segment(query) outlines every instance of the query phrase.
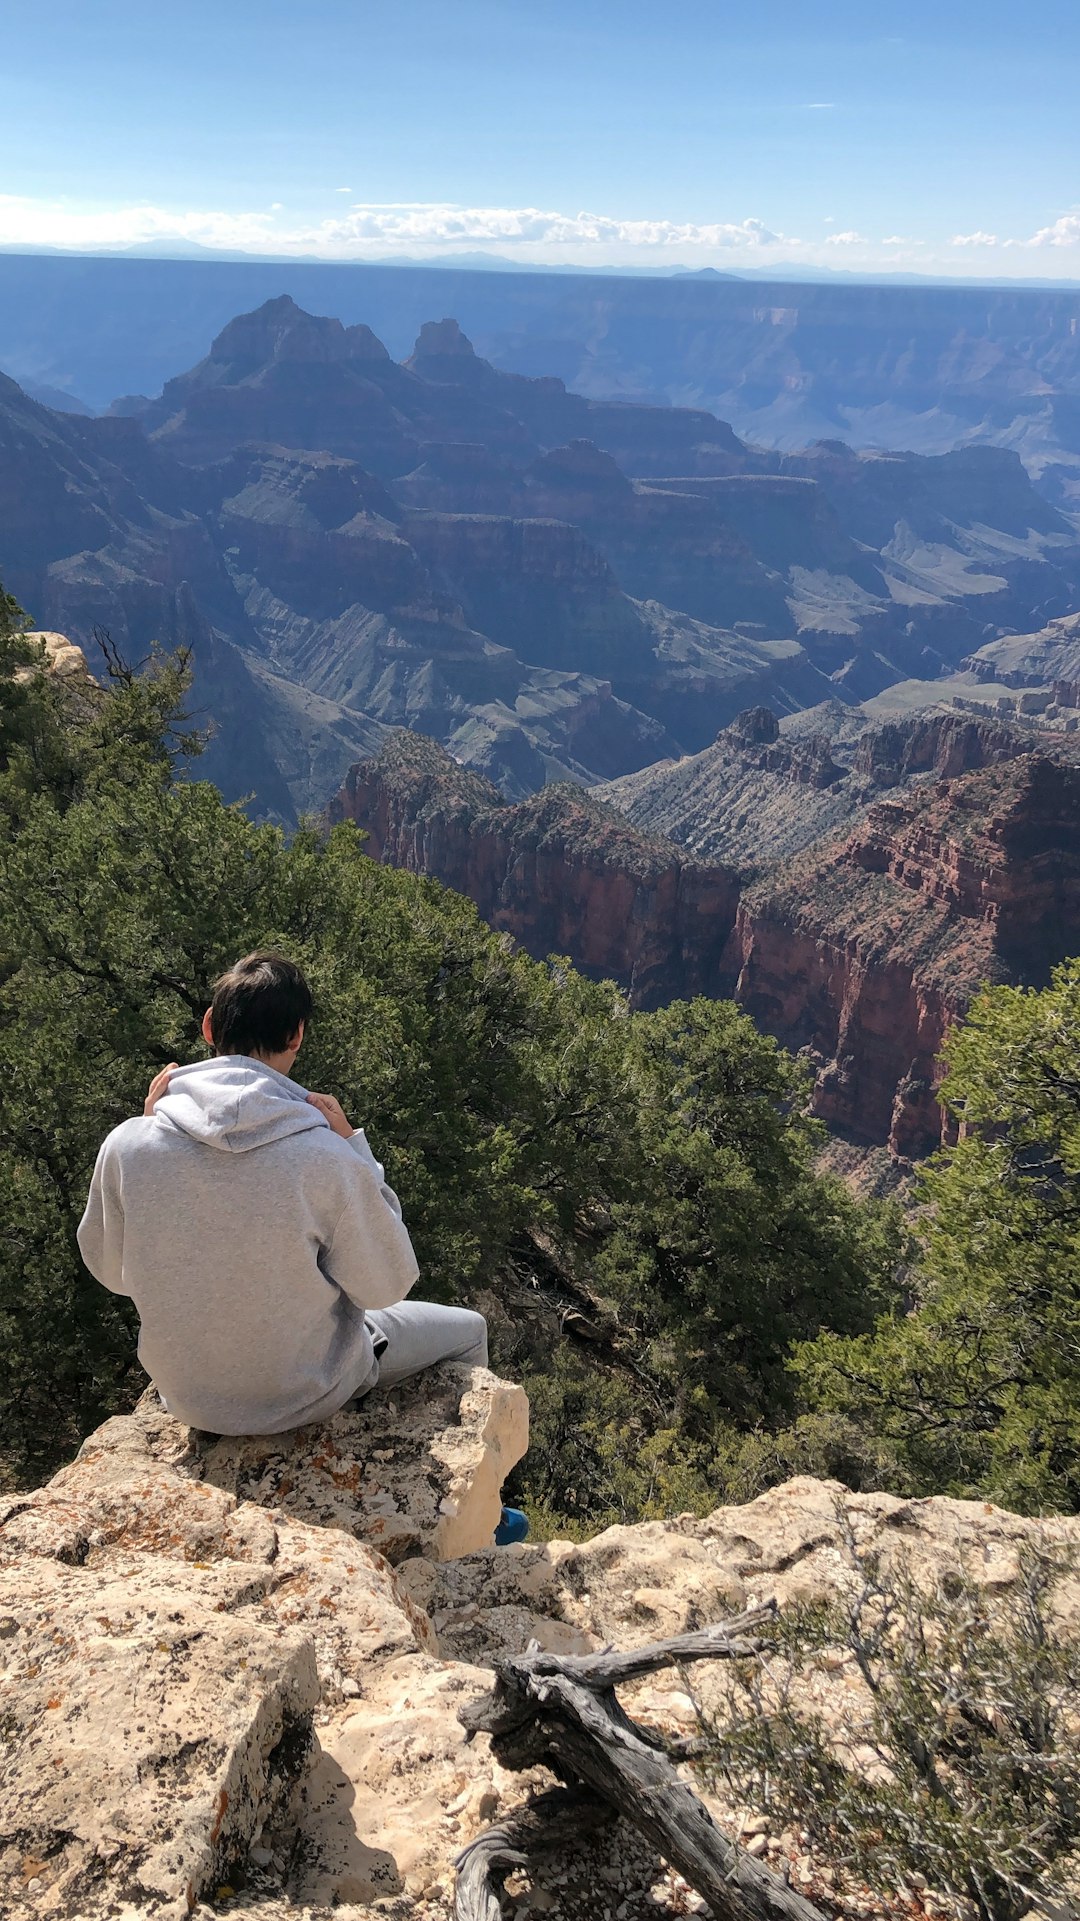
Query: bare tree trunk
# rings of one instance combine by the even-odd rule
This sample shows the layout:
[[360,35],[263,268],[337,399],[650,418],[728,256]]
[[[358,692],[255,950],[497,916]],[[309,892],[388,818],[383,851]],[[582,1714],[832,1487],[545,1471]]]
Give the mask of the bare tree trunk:
[[[701,1660],[752,1656],[769,1645],[755,1631],[768,1623],[775,1611],[771,1606],[752,1610],[724,1624],[625,1654],[606,1650],[596,1655],[558,1657],[532,1647],[522,1656],[504,1657],[495,1663],[496,1685],[491,1694],[459,1711],[467,1733],[489,1732],[494,1755],[505,1767],[522,1770],[543,1764],[572,1785],[580,1783],[641,1831],[709,1904],[717,1921],[823,1921],[817,1909],[720,1831],[697,1796],[681,1781],[661,1743],[630,1720],[615,1697],[615,1686],[663,1667]],[[502,1910],[492,1882],[526,1860],[530,1830],[512,1825],[481,1837],[459,1860],[457,1921],[498,1921]],[[563,1837],[573,1830],[573,1806],[560,1810]],[[542,1839],[537,1825],[531,1839]]]

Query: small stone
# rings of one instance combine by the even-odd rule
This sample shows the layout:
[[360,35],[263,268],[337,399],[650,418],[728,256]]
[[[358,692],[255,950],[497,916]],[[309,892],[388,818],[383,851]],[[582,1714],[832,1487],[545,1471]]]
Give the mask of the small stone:
[[273,1855],[270,1849],[256,1846],[250,1849],[249,1858],[253,1866],[264,1869],[270,1867],[273,1862]]
[[743,1820],[740,1833],[742,1837],[755,1837],[761,1835],[768,1835],[770,1824],[767,1818],[762,1816],[751,1816]]
[[361,1686],[353,1676],[343,1676],[340,1686],[340,1692],[347,1698],[355,1698],[361,1695]]
[[745,1844],[745,1852],[756,1859],[765,1854],[768,1844],[766,1835],[762,1833],[756,1833],[749,1838]]

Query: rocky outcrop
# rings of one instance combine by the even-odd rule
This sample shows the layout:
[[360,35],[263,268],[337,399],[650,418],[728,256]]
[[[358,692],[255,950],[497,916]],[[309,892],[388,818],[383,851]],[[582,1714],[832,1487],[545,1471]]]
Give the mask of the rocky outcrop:
[[701,859],[726,861],[747,876],[776,859],[786,858],[850,819],[865,805],[864,782],[854,782],[825,735],[795,740],[782,735],[775,715],[768,708],[757,707],[737,716],[701,754],[659,763],[602,785],[599,794],[643,831],[668,837]]
[[903,785],[917,774],[932,773],[940,779],[950,779],[991,764],[1013,759],[1035,746],[1032,736],[988,718],[971,718],[939,710],[884,723],[866,733],[859,742],[852,763],[853,776],[880,790]]
[[1080,683],[1080,614],[1071,614],[1063,618],[1052,620],[1037,632],[1013,634],[987,644],[972,654],[962,665],[982,682],[996,682],[1012,688],[1053,688],[1055,698],[1063,704],[1076,705],[1070,697]]
[[331,819],[351,819],[365,831],[372,858],[434,877],[470,896],[493,927],[508,932],[536,957],[568,952],[580,968],[597,978],[616,978],[627,986],[635,1005],[650,1006],[680,996],[715,991],[723,948],[735,924],[739,880],[729,868],[707,865],[627,825],[621,817],[580,789],[557,786],[510,807],[490,784],[460,769],[430,741],[401,733],[375,759],[355,766],[331,809]]
[[[984,1590],[988,1610],[1018,1582],[1022,1557],[1034,1550],[1068,1562],[1080,1549],[1080,1520],[1024,1520],[986,1504],[849,1494],[836,1484],[797,1479],[740,1508],[609,1530],[593,1539],[499,1550],[480,1544],[492,1516],[478,1509],[469,1552],[446,1561],[441,1509],[490,1475],[490,1487],[524,1445],[522,1394],[482,1372],[448,1368],[331,1423],[268,1443],[217,1443],[178,1427],[149,1393],[132,1416],[110,1420],[47,1487],[0,1504],[0,1683],[5,1741],[0,1767],[0,1901],[12,1921],[204,1921],[232,1906],[269,1921],[446,1921],[455,1853],[544,1779],[508,1775],[493,1758],[486,1735],[466,1743],[456,1712],[489,1685],[491,1660],[533,1642],[560,1654],[639,1645],[712,1623],[753,1602],[832,1599],[856,1578],[850,1548],[904,1562],[919,1583],[962,1569]],[[538,1869],[533,1904],[558,1921],[596,1921],[598,1892],[629,1921],[687,1913],[686,1889],[620,1823]],[[696,1714],[674,1670],[626,1691],[632,1713],[665,1734],[686,1734]],[[770,1834],[769,1816],[712,1800],[713,1814],[730,1829],[768,1836],[754,1848],[810,1888],[816,1871],[793,1835]],[[858,1672],[838,1657],[816,1681],[816,1705],[843,1730],[862,1706]],[[375,1482],[406,1521],[393,1566],[371,1539],[382,1517]],[[1066,1621],[1080,1613],[1080,1581],[1073,1567],[1058,1578],[1054,1609]]]
[[[63,634],[54,631],[27,631],[24,639],[43,650],[43,663],[48,673],[57,677],[61,681],[76,686],[92,680],[84,652]],[[26,679],[36,671],[35,666],[16,669],[16,679]]]
[[[392,1569],[401,1558],[473,1551],[492,1539],[502,1478],[528,1444],[524,1393],[479,1370],[448,1367],[316,1428],[264,1442],[214,1442],[171,1421],[150,1389],[134,1415],[107,1422],[51,1484],[0,1506],[0,1649],[5,1747],[0,1767],[0,1898],[6,1915],[179,1917],[287,1853],[304,1890],[327,1901],[366,1900],[403,1886],[396,1858],[358,1833],[351,1811],[355,1790],[332,1757],[338,1728],[359,1700],[397,1704],[398,1724],[385,1746],[420,1749],[434,1694],[451,1698],[459,1681],[453,1667],[436,1668],[433,1625]],[[408,1768],[396,1818],[403,1838],[409,1820]]]

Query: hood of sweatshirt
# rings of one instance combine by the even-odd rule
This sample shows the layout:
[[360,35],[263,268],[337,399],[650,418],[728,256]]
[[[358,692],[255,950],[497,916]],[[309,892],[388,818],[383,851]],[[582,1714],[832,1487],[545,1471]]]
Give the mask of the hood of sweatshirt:
[[228,1153],[245,1153],[299,1133],[330,1126],[323,1115],[307,1102],[307,1090],[266,1064],[250,1056],[238,1055],[180,1067],[172,1073],[167,1091],[156,1103],[153,1116],[160,1124]]

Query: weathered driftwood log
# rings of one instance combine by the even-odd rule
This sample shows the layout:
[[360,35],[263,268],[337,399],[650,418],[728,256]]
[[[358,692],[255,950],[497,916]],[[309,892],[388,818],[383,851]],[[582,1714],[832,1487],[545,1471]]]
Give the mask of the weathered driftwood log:
[[[738,1658],[761,1652],[769,1642],[758,1633],[776,1612],[772,1605],[752,1610],[713,1628],[623,1654],[608,1650],[595,1655],[558,1657],[532,1646],[523,1656],[504,1657],[495,1662],[496,1686],[490,1694],[460,1710],[460,1718],[469,1735],[488,1731],[499,1763],[517,1770],[543,1764],[571,1785],[583,1784],[641,1831],[709,1905],[718,1921],[823,1921],[818,1910],[735,1843],[722,1834],[697,1796],[680,1780],[661,1741],[629,1720],[615,1696],[615,1686],[663,1667],[707,1659]],[[457,1921],[497,1921],[501,1911],[493,1882],[527,1858],[524,1835],[499,1831],[478,1841],[459,1861]]]

